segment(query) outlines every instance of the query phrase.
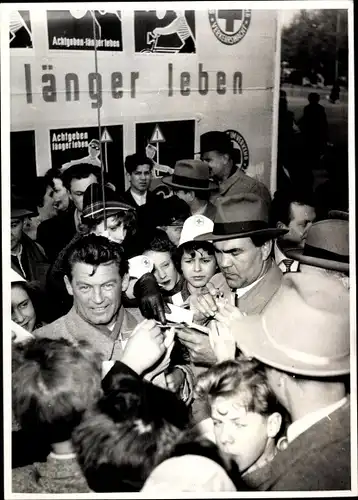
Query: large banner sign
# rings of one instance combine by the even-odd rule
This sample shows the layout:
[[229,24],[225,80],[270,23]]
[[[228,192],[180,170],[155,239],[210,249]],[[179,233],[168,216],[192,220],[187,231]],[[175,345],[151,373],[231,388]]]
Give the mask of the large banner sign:
[[[41,16],[30,11],[29,24],[34,43],[32,50],[10,50],[11,80],[11,127],[13,131],[35,129],[37,173],[42,174],[50,167],[89,155],[88,146],[66,150],[57,149],[50,131],[93,131],[95,138],[99,115],[114,142],[107,142],[107,152],[116,151],[109,161],[111,170],[124,179],[123,158],[144,146],[155,157],[158,164],[171,169],[180,155],[192,158],[199,148],[201,134],[211,130],[219,130],[228,132],[236,150],[240,167],[250,175],[255,175],[270,185],[275,50],[276,38],[276,10],[205,10],[202,5],[198,10],[105,11],[101,10],[44,10]],[[94,37],[97,41],[97,61],[95,61]],[[123,127],[119,130],[111,131],[111,127]]]

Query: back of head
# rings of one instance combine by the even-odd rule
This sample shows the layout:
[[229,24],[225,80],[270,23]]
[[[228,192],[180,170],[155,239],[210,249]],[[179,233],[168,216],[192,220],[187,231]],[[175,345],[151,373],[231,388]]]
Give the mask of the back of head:
[[101,169],[97,166],[90,164],[86,163],[82,163],[77,165],[73,165],[63,172],[62,177],[63,184],[69,192],[71,188],[71,183],[73,179],[85,179],[89,177],[93,174],[96,178],[99,183],[101,180]]
[[14,413],[22,428],[42,437],[52,443],[59,443],[69,440],[75,427],[80,423],[84,411],[94,405],[101,395],[101,359],[98,353],[94,352],[86,341],[82,341],[75,344],[63,339],[34,338],[30,340],[26,345],[18,348],[23,350],[21,358],[23,363],[13,372],[13,407]]
[[73,436],[73,441],[81,467],[91,489],[100,492],[133,492],[140,491],[145,481],[155,466],[169,456],[171,449],[181,434],[180,430],[162,418],[153,419],[120,415],[109,415],[102,412],[96,411],[88,413],[80,426],[78,426]]
[[311,92],[308,96],[308,100],[310,104],[318,104],[320,100],[320,95],[316,92]]
[[85,263],[94,267],[93,274],[98,266],[103,264],[116,263],[118,267],[120,276],[123,277],[128,271],[128,262],[124,257],[122,247],[116,243],[103,236],[98,236],[94,234],[88,234],[76,240],[73,244],[68,246],[63,264],[64,274],[71,280],[73,266],[77,263]]
[[167,198],[164,198],[160,205],[158,203],[158,213],[156,214],[157,226],[182,225],[187,218],[191,215],[190,209],[187,203],[175,195]]
[[139,152],[141,153],[136,153],[132,155],[128,155],[125,160],[125,169],[128,174],[132,174],[136,169],[139,165],[149,165],[152,169],[153,165],[153,161],[150,158],[146,156],[145,152]]

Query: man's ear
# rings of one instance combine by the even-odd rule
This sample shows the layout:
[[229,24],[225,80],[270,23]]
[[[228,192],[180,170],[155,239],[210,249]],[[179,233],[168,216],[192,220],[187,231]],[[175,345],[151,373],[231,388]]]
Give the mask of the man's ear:
[[73,296],[73,289],[69,279],[67,275],[64,276],[64,281],[67,291],[69,295]]
[[282,417],[280,413],[278,412],[274,412],[268,417],[267,422],[267,433],[268,437],[272,438],[276,437],[276,436],[280,430],[282,423]]
[[261,248],[263,259],[263,260],[267,260],[271,254],[272,248],[272,240],[268,240],[263,244]]
[[126,273],[122,278],[122,292],[124,292],[128,289],[130,277],[128,273]]

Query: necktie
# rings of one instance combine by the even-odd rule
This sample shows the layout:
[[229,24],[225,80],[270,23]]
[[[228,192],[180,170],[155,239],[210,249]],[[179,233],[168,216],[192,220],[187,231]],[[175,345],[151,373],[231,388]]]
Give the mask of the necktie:
[[285,259],[282,261],[285,266],[286,270],[283,272],[287,273],[285,272],[289,272],[291,271],[291,267],[293,263],[293,259]]

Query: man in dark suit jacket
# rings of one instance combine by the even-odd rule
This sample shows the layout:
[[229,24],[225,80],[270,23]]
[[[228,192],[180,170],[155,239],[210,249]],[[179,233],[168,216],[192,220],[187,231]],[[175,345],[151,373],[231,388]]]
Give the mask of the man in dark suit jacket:
[[32,215],[36,215],[36,209],[29,208],[27,200],[17,196],[12,196],[11,203],[11,268],[28,281],[38,281],[42,287],[45,287],[46,281],[46,276],[49,265],[48,261],[42,247],[26,235],[23,230],[24,226],[24,219]]
[[138,153],[127,156],[125,162],[125,168],[129,177],[130,187],[123,195],[123,200],[131,206],[135,208],[137,213],[138,227],[139,234],[151,233],[149,232],[157,226],[156,214],[160,213],[160,206],[162,199],[159,195],[155,195],[149,190],[150,188],[152,177],[153,161],[143,153]]
[[303,273],[285,273],[279,290],[260,315],[243,318],[232,331],[238,346],[247,356],[254,357],[264,363],[268,382],[281,404],[288,410],[293,423],[287,429],[287,448],[279,452],[270,464],[269,474],[265,474],[255,485],[261,490],[284,491],[351,490],[350,399],[346,392],[345,380],[349,374],[350,368],[349,291],[334,277],[320,275],[314,276]]

